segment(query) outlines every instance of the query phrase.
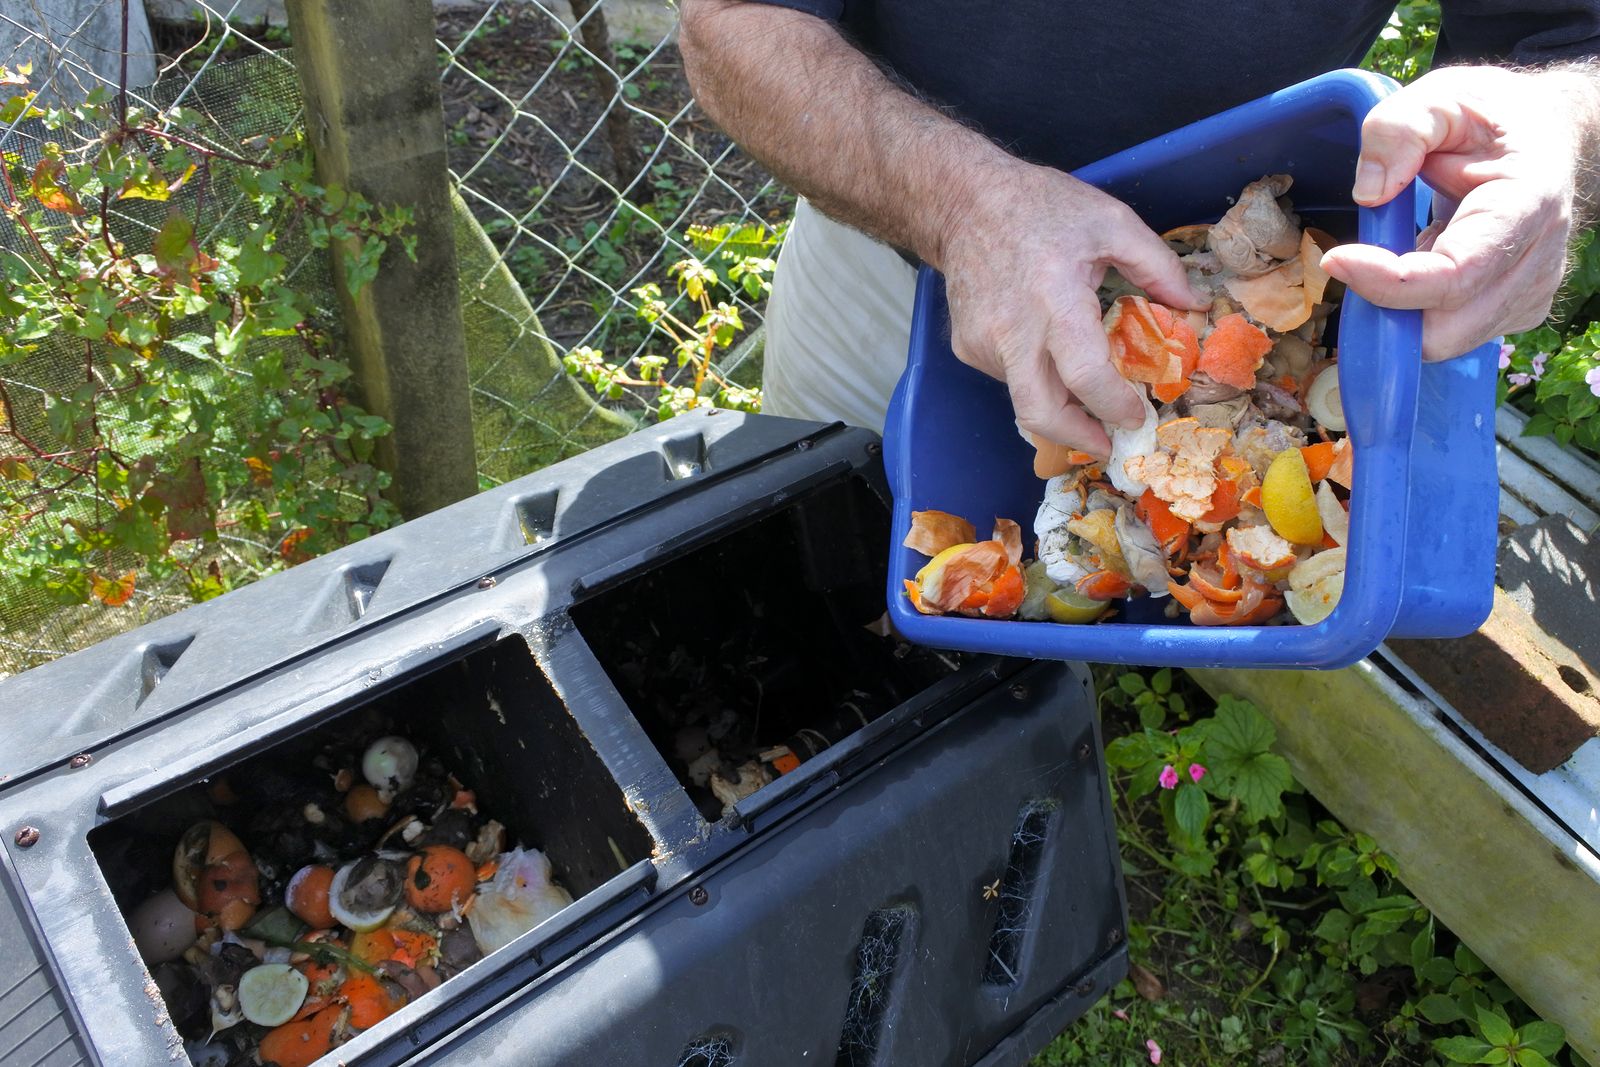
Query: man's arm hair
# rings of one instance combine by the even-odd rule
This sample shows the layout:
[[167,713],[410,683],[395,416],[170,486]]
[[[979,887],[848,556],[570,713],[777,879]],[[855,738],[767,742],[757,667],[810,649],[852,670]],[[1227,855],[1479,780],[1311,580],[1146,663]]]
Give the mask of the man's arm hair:
[[952,223],[968,210],[977,191],[1004,181],[1022,164],[986,139],[900,88],[832,24],[808,14],[749,0],[683,0],[680,45],[688,77],[700,104],[723,129],[783,181],[825,213],[939,267],[942,262],[944,237]]

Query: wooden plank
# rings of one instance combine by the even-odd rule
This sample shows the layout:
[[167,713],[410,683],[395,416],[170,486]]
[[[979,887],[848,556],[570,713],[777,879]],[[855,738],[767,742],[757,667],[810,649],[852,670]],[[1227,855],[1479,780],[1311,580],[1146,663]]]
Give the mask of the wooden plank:
[[[379,442],[378,462],[394,476],[390,495],[406,518],[412,518],[477,492],[468,374],[460,304],[432,7],[429,0],[288,0],[287,8],[319,183],[348,187],[380,206],[407,206],[414,212],[417,255],[415,263],[391,246],[375,279],[354,299],[338,283],[345,337],[363,404],[389,421],[394,431]],[[334,246],[334,279],[343,278],[343,248]]]
[[1502,406],[1496,412],[1496,435],[1510,448],[1549,474],[1551,478],[1592,507],[1600,510],[1600,468],[1573,449],[1562,447],[1551,437],[1523,437],[1522,432],[1527,419],[1510,407]]
[[1498,471],[1502,487],[1543,514],[1563,514],[1583,530],[1591,531],[1600,526],[1600,516],[1577,497],[1568,492],[1521,456],[1503,444],[1496,445]]
[[1369,662],[1340,671],[1316,672],[1198,670],[1190,673],[1213,695],[1230,694],[1252,701],[1278,729],[1278,746],[1300,781],[1346,825],[1372,835],[1397,861],[1404,884],[1541,1015],[1563,1026],[1573,1047],[1592,1062],[1600,1062],[1600,986],[1591,981],[1600,947],[1600,862],[1448,728],[1431,705],[1411,696]]

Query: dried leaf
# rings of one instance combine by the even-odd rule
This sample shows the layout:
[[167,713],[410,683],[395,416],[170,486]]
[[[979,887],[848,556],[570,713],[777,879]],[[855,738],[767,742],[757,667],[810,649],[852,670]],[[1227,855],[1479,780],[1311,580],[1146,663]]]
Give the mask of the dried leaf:
[[136,580],[136,572],[131,570],[116,578],[108,578],[96,573],[91,573],[91,588],[94,596],[108,607],[118,607],[128,602],[135,590]]
[[1129,968],[1129,975],[1139,996],[1148,1001],[1156,1001],[1162,999],[1166,992],[1164,985],[1158,977],[1150,971],[1137,963],[1132,963]]
[[152,480],[149,493],[165,506],[168,534],[174,540],[198,539],[215,532],[215,518],[199,458],[194,456],[174,470],[161,473]]
[[65,165],[61,159],[47,156],[39,161],[35,169],[32,180],[32,191],[43,207],[75,216],[83,216],[86,211],[67,182]]

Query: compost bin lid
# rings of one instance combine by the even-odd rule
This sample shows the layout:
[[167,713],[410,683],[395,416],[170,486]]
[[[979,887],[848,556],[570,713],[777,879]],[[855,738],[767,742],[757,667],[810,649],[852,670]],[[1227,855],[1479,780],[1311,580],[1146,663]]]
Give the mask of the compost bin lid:
[[539,564],[540,558],[605,526],[642,519],[669,499],[747,473],[770,457],[839,430],[821,423],[704,409],[653,426],[283,572],[0,682],[0,729],[8,740],[0,749],[0,790],[36,772],[273,671],[288,669],[314,651],[363,633],[439,599],[469,589],[483,576]]

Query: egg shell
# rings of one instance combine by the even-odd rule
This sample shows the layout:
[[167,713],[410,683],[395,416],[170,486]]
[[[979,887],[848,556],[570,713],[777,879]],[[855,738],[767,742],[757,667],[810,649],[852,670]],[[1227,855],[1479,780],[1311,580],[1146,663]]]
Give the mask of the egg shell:
[[141,958],[150,966],[176,959],[196,940],[195,913],[181,901],[170,887],[154,895],[136,907],[128,918],[128,924]]

